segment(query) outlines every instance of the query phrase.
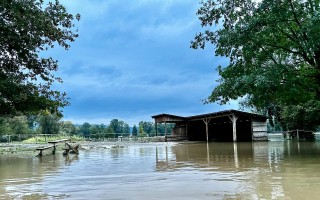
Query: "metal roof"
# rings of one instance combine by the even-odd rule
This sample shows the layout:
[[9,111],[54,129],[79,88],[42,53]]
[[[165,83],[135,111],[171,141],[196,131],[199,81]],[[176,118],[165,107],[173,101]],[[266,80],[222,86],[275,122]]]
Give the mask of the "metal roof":
[[163,114],[153,115],[152,118],[163,117],[167,117],[165,116],[176,118],[180,118],[185,119],[186,117],[179,116],[170,114],[162,113]]
[[221,111],[217,112],[204,114],[187,117],[187,119],[195,119],[204,118],[221,117],[226,116],[234,114],[238,115],[251,117],[255,118],[264,119],[264,121],[268,117],[261,115],[247,112],[235,110],[224,110],[226,111]]
[[163,114],[153,115],[152,118],[154,118],[169,117],[178,119],[183,120],[191,121],[203,119],[208,118],[217,118],[227,116],[229,116],[233,114],[240,116],[246,116],[251,117],[257,119],[264,120],[268,119],[266,118],[268,117],[261,115],[247,112],[235,110],[224,110],[226,111],[222,111],[204,114],[197,115],[185,117],[176,115],[161,113]]

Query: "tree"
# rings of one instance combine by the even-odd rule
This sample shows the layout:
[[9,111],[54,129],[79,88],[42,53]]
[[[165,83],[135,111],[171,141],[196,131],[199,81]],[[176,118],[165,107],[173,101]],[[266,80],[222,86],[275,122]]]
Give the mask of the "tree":
[[8,122],[8,118],[2,117],[0,117],[0,135],[5,135],[12,134],[12,129],[11,131],[10,124]]
[[16,114],[17,112],[28,113],[33,112],[37,113],[42,110],[49,110],[57,113],[58,107],[62,107],[68,105],[68,101],[65,97],[65,93],[51,89],[53,82],[62,82],[61,78],[55,76],[54,72],[58,70],[58,61],[50,57],[48,58],[42,57],[44,52],[56,46],[60,46],[66,49],[70,48],[69,42],[73,42],[78,36],[77,31],[74,26],[74,19],[80,20],[80,14],[74,16],[68,13],[63,5],[60,4],[58,0],[45,4],[43,0],[2,0],[0,6],[0,114],[4,115],[9,114]]
[[113,132],[115,133],[115,137],[117,137],[121,134],[119,133],[130,133],[130,128],[128,124],[121,120],[115,119],[114,119],[110,121],[110,123],[109,127],[112,128]]
[[117,119],[113,119],[112,121],[111,119],[109,126],[113,131],[113,133],[120,133],[121,131],[119,125],[119,120]]
[[130,135],[130,126],[126,123],[125,122],[123,129],[123,133],[127,133],[126,134]]
[[107,125],[106,132],[109,133],[114,133],[114,132],[113,128],[109,125],[108,127]]
[[141,121],[140,123],[139,121],[139,126],[141,125],[143,128],[144,132],[150,135],[150,134],[155,133],[155,126],[153,122],[151,122]]
[[91,125],[90,129],[91,135],[98,135],[100,131],[100,129],[99,125],[94,124],[92,125]]
[[43,112],[43,113],[38,115],[37,120],[37,122],[39,125],[38,129],[41,134],[58,134],[60,129],[59,120],[60,120],[59,116],[52,114],[51,114],[48,112]]
[[98,124],[98,129],[99,129],[98,133],[99,137],[106,137],[106,127],[107,129],[106,125],[102,124],[100,124],[99,126]]
[[[219,85],[215,87],[212,93],[205,102],[218,102],[223,105],[232,100],[242,99],[242,105],[270,115],[275,115],[285,128],[303,128],[314,129],[319,125],[320,117],[320,39],[318,35],[320,28],[320,8],[319,1],[310,1],[288,0],[279,1],[273,0],[251,1],[215,0],[202,1],[202,4],[197,13],[203,27],[208,29],[197,34],[191,44],[191,48],[204,48],[208,42],[214,44],[216,56],[223,56],[229,58],[229,64],[225,66],[219,66],[218,71],[221,77],[218,81]],[[292,118],[298,119],[302,113],[308,116],[306,120],[291,122]],[[273,113],[276,109],[279,113]],[[210,28],[215,25],[214,29]]]
[[76,128],[72,122],[70,121],[62,121],[60,124],[60,132],[65,135],[69,135],[70,136],[76,134]]
[[32,115],[28,114],[30,115],[26,115],[28,123],[28,127],[32,130],[34,129],[36,125],[36,121],[37,117],[36,115]]
[[115,137],[115,134],[113,128],[109,125],[106,129],[106,137],[113,138]]
[[10,116],[4,116],[0,117],[0,135],[15,135],[17,136],[21,134],[23,135],[32,133],[34,131],[31,126],[31,128],[30,129],[29,124],[28,117],[24,115],[20,115],[18,116],[14,116],[8,117]]
[[90,124],[87,122],[85,122],[80,128],[80,130],[81,134],[85,137],[90,137],[91,133],[91,124]]
[[167,134],[170,134],[171,133],[173,128],[174,128],[175,124],[173,123],[166,123],[166,126],[164,123],[160,123],[157,125],[158,133],[159,134],[160,134],[164,135],[166,131],[167,128]]
[[145,136],[145,132],[141,123],[139,123],[139,133],[140,137],[144,137]]
[[105,132],[107,126],[106,125],[102,123],[102,124],[99,125],[100,132],[101,131]]
[[[116,128],[115,133],[124,133],[124,127],[125,123],[123,121],[119,120],[118,122],[117,129]],[[121,134],[117,135],[118,136]]]
[[90,132],[91,130],[91,136],[95,136],[93,137],[98,138],[104,137],[106,130],[105,125],[103,124],[99,125],[93,124],[95,125],[91,125]]
[[8,118],[9,124],[10,125],[12,134],[17,134],[15,135],[22,134],[29,134],[31,131],[28,126],[28,121],[26,116],[16,116],[12,118]]
[[132,129],[132,134],[133,136],[137,136],[138,130],[136,125],[134,125]]

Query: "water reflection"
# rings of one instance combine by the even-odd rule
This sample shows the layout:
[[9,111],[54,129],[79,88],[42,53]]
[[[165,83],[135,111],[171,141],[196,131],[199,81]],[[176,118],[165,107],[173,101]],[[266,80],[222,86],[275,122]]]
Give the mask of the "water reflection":
[[64,157],[60,155],[48,155],[41,157],[18,158],[10,156],[0,158],[0,199],[134,199],[231,199],[312,199],[320,195],[320,191],[314,188],[320,187],[320,143],[314,142],[275,141],[271,142],[237,143],[183,143],[173,144],[167,143],[131,146],[123,148],[108,148],[83,151],[78,155],[71,155]]
[[[239,168],[249,168],[252,166],[253,158],[253,143],[193,143],[191,144],[182,144],[171,147],[171,152],[168,153],[168,148],[165,149],[165,158],[159,159],[159,155],[164,155],[163,152],[159,152],[158,148],[156,148],[156,155],[157,165],[163,166],[162,163],[166,163],[167,166],[172,166],[168,169],[174,168],[178,168],[187,166],[191,166],[199,168],[211,168],[218,169],[220,166],[226,170],[230,169],[229,170],[233,171]],[[158,170],[166,170],[161,167],[159,167]],[[167,156],[170,155],[170,158]]]
[[[59,171],[65,168],[74,162],[78,161],[78,155],[69,155],[63,157],[59,155],[48,155],[35,157],[33,156],[22,157],[12,156],[0,156],[0,199],[19,199],[20,197],[24,199],[45,199],[49,196],[47,194],[42,192],[40,186],[42,181],[44,181],[46,177],[51,176],[56,176],[60,173]],[[1,196],[7,194],[9,196]]]
[[[320,144],[316,142],[280,141],[276,142],[233,143],[198,143],[173,146],[171,150],[173,155],[170,156],[176,159],[166,159],[164,166],[162,161],[157,162],[157,170],[161,171],[170,170],[183,171],[187,168],[195,169],[196,168],[201,171],[214,172],[221,174],[219,179],[212,179],[224,182],[232,181],[240,183],[235,190],[236,196],[224,196],[224,198],[232,198],[258,199],[262,198],[271,199],[303,199],[307,197],[314,197],[320,194],[317,190],[313,190],[315,185],[320,186],[318,181],[320,177],[320,162],[319,158],[320,152]],[[247,194],[250,194],[248,198]]]

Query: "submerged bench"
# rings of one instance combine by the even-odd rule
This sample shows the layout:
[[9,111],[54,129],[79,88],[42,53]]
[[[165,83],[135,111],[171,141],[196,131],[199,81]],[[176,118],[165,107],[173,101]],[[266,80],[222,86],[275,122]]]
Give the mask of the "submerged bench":
[[65,147],[66,145],[66,143],[71,141],[71,139],[60,139],[62,140],[50,141],[47,143],[52,144],[54,145],[52,146],[56,146],[57,143],[65,142]]
[[42,154],[43,156],[42,151],[47,149],[54,148],[53,150],[53,154],[54,154],[55,148],[55,146],[49,146],[45,147],[40,147],[35,150],[39,150],[40,151],[38,155],[38,156],[42,156]]
[[63,154],[64,155],[68,155],[69,153],[78,154],[79,154],[79,144],[78,144],[74,146],[68,143],[66,143],[67,147],[63,149],[65,150]]
[[70,139],[62,139],[60,140],[50,141],[47,143],[52,144],[52,146],[42,147],[37,148],[36,150],[40,151],[38,155],[38,156],[42,156],[42,154],[43,156],[42,151],[48,149],[53,148],[52,154],[55,154],[57,143],[65,142],[65,146],[67,146],[67,142],[69,142],[72,140]]

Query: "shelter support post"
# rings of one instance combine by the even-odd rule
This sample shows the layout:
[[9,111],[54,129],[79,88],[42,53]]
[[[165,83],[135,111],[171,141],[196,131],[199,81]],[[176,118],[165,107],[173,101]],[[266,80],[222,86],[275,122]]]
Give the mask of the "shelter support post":
[[155,122],[155,135],[157,136],[158,129],[157,126],[157,122]]
[[238,118],[238,117],[233,114],[230,116],[228,116],[231,121],[232,121],[233,131],[233,141],[236,142],[237,141],[236,126],[236,122]]
[[186,133],[185,133],[188,140],[189,140],[188,131],[188,123],[186,123]]
[[250,127],[251,133],[251,137],[252,141],[256,140],[254,138],[253,123],[253,119],[252,118],[250,119],[251,123],[250,122],[251,129]]
[[166,122],[164,122],[165,128],[165,140],[167,143],[167,126]]
[[210,121],[210,119],[206,118],[208,119],[203,119],[204,122],[206,126],[206,139],[208,143],[209,138],[208,137],[209,133],[208,129],[208,125]]

